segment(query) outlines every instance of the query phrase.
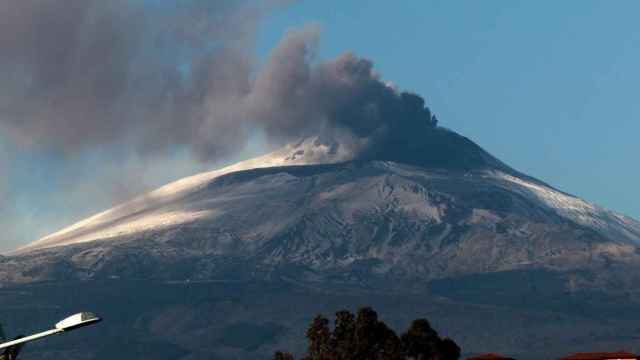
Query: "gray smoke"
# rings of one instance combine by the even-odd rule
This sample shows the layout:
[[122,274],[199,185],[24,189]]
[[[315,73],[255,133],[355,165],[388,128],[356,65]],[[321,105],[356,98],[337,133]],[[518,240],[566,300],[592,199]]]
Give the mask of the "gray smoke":
[[[177,163],[173,155],[186,149],[190,158],[205,164],[237,158],[253,134],[260,132],[273,145],[315,135],[336,139],[356,156],[384,146],[387,142],[427,131],[435,126],[435,119],[420,96],[400,92],[384,83],[374,71],[372,62],[348,53],[328,61],[318,62],[314,53],[320,32],[318,26],[309,26],[287,33],[260,67],[254,54],[255,39],[261,19],[288,1],[130,0],[0,0],[0,148],[5,147],[0,156],[0,173],[7,174],[9,166],[19,153],[40,153],[71,164],[79,173],[60,182],[60,199],[54,201],[67,209],[75,209],[74,218],[106,205],[104,200],[87,203],[86,199],[103,199],[105,193],[119,201],[155,185],[121,175],[135,169],[142,173],[159,174],[157,170],[143,167]],[[4,214],[0,227],[12,226],[9,219],[21,215],[6,207],[17,201],[4,177],[0,177],[0,213]],[[129,168],[117,164],[130,163],[133,157],[136,165]],[[185,172],[198,166],[185,166]]]
[[[438,124],[420,96],[398,91],[383,82],[373,70],[373,62],[348,53],[329,61],[313,64],[314,47],[318,37],[318,28],[308,27],[301,30],[289,33],[274,50],[256,80],[247,98],[248,114],[272,137],[297,138],[320,133],[346,134],[352,138],[354,144],[367,144],[367,148],[383,145],[390,138],[416,132],[426,132]],[[364,151],[368,149],[361,148],[351,150]]]
[[[227,148],[221,141],[228,138],[218,135],[228,129],[223,118],[208,119],[206,107],[236,95],[231,83],[250,74],[250,50],[259,17],[266,9],[251,3],[216,1],[182,1],[170,6],[165,2],[152,2],[85,0],[9,0],[0,2],[0,124],[3,132],[20,144],[51,149],[71,154],[98,146],[127,143],[134,144],[141,151],[165,150],[167,146],[211,143],[208,148]],[[202,137],[202,128],[219,125],[223,128],[207,142]],[[200,73],[188,74],[192,68]]]
[[422,99],[401,94],[384,84],[373,71],[371,61],[348,54],[320,64],[313,64],[314,45],[318,36],[317,26],[288,33],[273,51],[265,65],[256,71],[251,54],[258,21],[269,8],[251,3],[191,1],[177,2],[171,7],[132,1],[71,0],[63,2],[51,0],[11,0],[0,3],[0,70],[0,127],[15,141],[25,145],[50,148],[67,154],[98,146],[129,143],[141,152],[165,151],[174,146],[188,146],[200,159],[209,160],[227,156],[245,145],[252,130],[261,127],[275,142],[295,138],[326,129],[339,129],[359,138],[379,136],[393,129],[389,122],[408,119],[403,114],[411,113],[412,121],[429,123],[431,119]]

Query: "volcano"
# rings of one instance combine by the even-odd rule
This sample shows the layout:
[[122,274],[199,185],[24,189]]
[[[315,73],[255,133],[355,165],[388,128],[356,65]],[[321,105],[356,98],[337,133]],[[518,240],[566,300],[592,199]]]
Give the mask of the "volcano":
[[[634,324],[639,303],[634,299],[640,266],[640,222],[588,202],[513,169],[465,137],[438,126],[423,133],[385,139],[385,145],[367,149],[356,156],[339,143],[319,137],[308,138],[261,157],[179,180],[54,233],[0,258],[0,279],[4,312],[29,302],[33,308],[45,304],[96,304],[108,323],[110,317],[122,320],[101,330],[106,341],[116,345],[124,334],[144,334],[146,341],[125,343],[128,354],[151,351],[155,358],[267,358],[277,347],[301,349],[305,321],[319,311],[330,312],[365,304],[378,306],[400,328],[412,315],[426,316],[461,344],[464,352],[499,351],[527,358],[556,355],[583,347],[629,346],[640,332]],[[24,355],[45,358],[53,354],[37,346]],[[109,352],[88,351],[96,359],[108,358]],[[58,353],[70,350],[60,341]]]

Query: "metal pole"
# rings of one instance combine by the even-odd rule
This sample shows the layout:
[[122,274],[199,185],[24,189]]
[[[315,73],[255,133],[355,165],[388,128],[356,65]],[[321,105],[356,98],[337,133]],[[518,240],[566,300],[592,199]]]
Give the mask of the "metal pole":
[[16,345],[22,344],[28,342],[34,341],[49,336],[58,334],[65,331],[62,329],[53,329],[46,331],[25,337],[15,340],[1,344],[0,345],[0,350],[6,348]]

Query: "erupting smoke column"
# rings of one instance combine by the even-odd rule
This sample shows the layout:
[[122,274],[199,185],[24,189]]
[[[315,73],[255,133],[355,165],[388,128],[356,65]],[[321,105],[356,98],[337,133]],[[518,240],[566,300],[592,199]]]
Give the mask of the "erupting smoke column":
[[354,144],[367,144],[407,127],[424,129],[435,124],[421,97],[398,92],[382,82],[373,71],[371,61],[348,54],[314,65],[312,56],[319,30],[312,26],[288,33],[270,55],[266,65],[255,71],[251,55],[257,23],[268,8],[245,3],[187,1],[169,8],[158,5],[142,5],[132,1],[71,0],[66,2],[30,0],[12,1],[0,3],[0,79],[3,84],[0,95],[0,128],[15,141],[25,145],[50,147],[66,154],[101,146],[130,144],[142,152],[162,151],[174,146],[187,146],[199,159],[208,160],[226,156],[244,146],[253,129],[263,129],[271,140],[280,142],[323,132],[352,139]]
[[[227,0],[223,1],[189,0],[177,1],[117,0],[0,0],[0,175],[0,225],[11,239],[25,228],[43,227],[39,233],[55,229],[63,219],[71,221],[148,189],[140,174],[157,174],[161,165],[167,180],[188,175],[189,171],[177,170],[175,154],[187,153],[191,167],[231,158],[245,148],[250,138],[257,132],[266,135],[266,142],[276,145],[313,136],[352,157],[379,152],[387,143],[426,132],[437,124],[420,96],[400,92],[385,84],[373,70],[372,61],[347,53],[331,60],[320,62],[313,58],[320,28],[311,26],[288,32],[271,53],[263,66],[257,67],[254,54],[256,33],[262,18],[286,1]],[[12,164],[22,166],[17,159],[25,154],[47,159],[50,171],[57,172],[57,183],[49,182],[47,194],[57,194],[49,203],[35,195],[16,194],[5,182],[22,181],[11,174]],[[55,207],[55,225],[46,226],[45,214],[34,212],[30,204],[34,201],[42,208]]]

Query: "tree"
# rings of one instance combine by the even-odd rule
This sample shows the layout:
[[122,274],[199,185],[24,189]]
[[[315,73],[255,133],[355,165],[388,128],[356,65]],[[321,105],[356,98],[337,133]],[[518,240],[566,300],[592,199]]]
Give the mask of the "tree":
[[355,347],[354,348],[355,340],[355,317],[350,311],[343,310],[336,313],[336,317],[334,329],[332,336],[332,346],[337,360],[347,360],[353,358]]
[[461,350],[459,346],[452,340],[448,338],[446,338],[440,342],[439,347],[439,352],[441,360],[458,360],[461,354]]
[[317,315],[308,329],[306,334],[309,342],[308,355],[304,360],[332,360],[331,354],[332,350],[331,337],[331,332],[329,328],[329,320],[325,318],[321,315]]
[[354,345],[355,353],[354,359],[375,359],[380,345],[379,340],[378,317],[376,312],[371,307],[366,307],[359,310],[356,319],[355,327],[354,331],[355,335],[355,341]]
[[[460,349],[454,341],[447,338],[441,339],[431,326],[427,319],[418,319],[413,321],[409,329],[400,337],[389,327],[383,322],[378,319],[378,315],[371,307],[366,307],[359,310],[356,316],[347,310],[337,311],[333,331],[329,326],[329,320],[318,314],[311,323],[306,333],[309,344],[305,360],[458,360],[460,356]],[[293,360],[293,356],[289,353],[278,351],[275,355],[275,360]]]
[[440,340],[436,331],[431,326],[427,319],[418,319],[413,321],[409,329],[401,337],[404,349],[406,350],[406,354],[410,359],[421,360],[426,360],[433,359],[439,349],[437,347]]
[[382,322],[379,322],[378,327],[378,334],[379,342],[381,345],[380,349],[377,354],[378,355],[377,359],[384,360],[404,360],[405,358],[404,350],[400,339],[393,330],[387,327],[387,325]]
[[292,354],[288,352],[276,351],[276,352],[274,356],[274,360],[294,360],[294,358]]

